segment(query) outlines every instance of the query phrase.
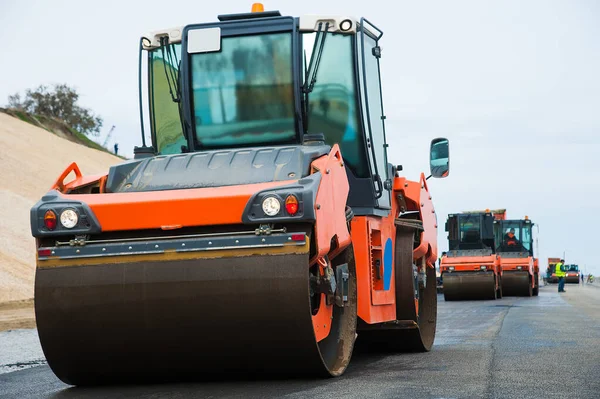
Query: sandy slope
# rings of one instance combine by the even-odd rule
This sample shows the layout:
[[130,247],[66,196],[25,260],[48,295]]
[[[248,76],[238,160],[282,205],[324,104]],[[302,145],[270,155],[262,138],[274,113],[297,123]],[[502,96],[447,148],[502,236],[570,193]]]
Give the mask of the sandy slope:
[[49,188],[64,169],[73,161],[77,162],[83,174],[105,173],[109,166],[124,161],[107,153],[79,145],[0,112],[0,302],[20,300],[32,298],[35,256],[34,241],[30,231],[29,210]]

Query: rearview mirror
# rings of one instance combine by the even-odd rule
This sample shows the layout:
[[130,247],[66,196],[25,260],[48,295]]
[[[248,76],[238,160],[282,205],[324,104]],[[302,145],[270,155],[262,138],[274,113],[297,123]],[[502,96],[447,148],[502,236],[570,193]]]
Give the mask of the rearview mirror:
[[449,173],[449,141],[444,138],[437,138],[432,140],[430,148],[430,171],[431,177],[442,178],[447,177]]

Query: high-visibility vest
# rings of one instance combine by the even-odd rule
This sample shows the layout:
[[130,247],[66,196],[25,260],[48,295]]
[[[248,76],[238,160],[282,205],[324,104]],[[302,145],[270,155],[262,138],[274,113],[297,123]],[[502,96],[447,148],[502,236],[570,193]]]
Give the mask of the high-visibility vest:
[[561,270],[561,268],[563,264],[560,262],[558,262],[555,267],[555,275],[558,277],[565,277],[566,273],[565,272]]

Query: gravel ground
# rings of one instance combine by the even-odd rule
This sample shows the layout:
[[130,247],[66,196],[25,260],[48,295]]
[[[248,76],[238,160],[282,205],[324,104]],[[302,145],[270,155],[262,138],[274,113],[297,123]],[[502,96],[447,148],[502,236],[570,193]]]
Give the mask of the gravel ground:
[[0,374],[24,369],[45,364],[46,362],[38,339],[37,330],[33,329],[19,329],[0,332]]

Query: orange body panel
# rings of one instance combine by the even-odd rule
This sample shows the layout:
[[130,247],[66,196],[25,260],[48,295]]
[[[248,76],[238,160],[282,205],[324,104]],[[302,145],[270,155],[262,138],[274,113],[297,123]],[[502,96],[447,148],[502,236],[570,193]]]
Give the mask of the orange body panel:
[[[397,175],[394,179],[391,203],[391,210],[386,217],[367,216],[358,216],[353,219],[351,231],[355,254],[357,273],[358,316],[365,322],[370,324],[396,320],[395,292],[395,234],[396,228],[394,221],[399,216],[401,211],[419,211],[420,219],[423,223],[424,230],[420,235],[420,245],[413,250],[413,258],[415,262],[425,257],[428,266],[433,268],[437,257],[437,220],[431,197],[428,191],[425,175],[421,173],[420,182],[411,181]],[[382,266],[385,261],[387,251],[390,251],[388,261],[392,263],[388,276],[383,271],[383,279],[377,279],[377,259]],[[398,201],[398,195],[404,199],[402,208]],[[388,283],[389,289],[384,286],[386,277],[390,279]]]
[[420,177],[420,182],[411,181],[401,177],[396,177],[394,180],[393,208],[396,215],[398,212],[398,205],[394,198],[400,193],[407,199],[408,211],[420,211],[420,217],[423,222],[424,230],[421,234],[419,247],[414,250],[414,260],[419,259],[425,255],[428,267],[433,268],[437,259],[437,231],[438,227],[437,218],[433,204],[431,195],[429,193],[425,175],[422,173]]
[[[313,161],[311,168],[313,173],[320,172],[322,177],[315,203],[316,224],[315,229],[315,238],[317,253],[311,263],[316,262],[316,258],[324,256],[330,253],[332,237],[337,237],[338,248],[336,252],[343,250],[351,243],[351,237],[347,227],[345,211],[349,189],[348,179],[343,163],[341,153],[337,144],[332,147],[329,154]],[[333,252],[330,257],[336,256]]]
[[[536,285],[533,277],[534,275],[534,260],[531,256],[524,258],[508,258],[500,256],[500,266],[503,273],[507,272],[516,271],[527,271],[531,277],[531,282],[532,286]],[[519,265],[523,268],[520,270],[516,269]]]
[[164,226],[178,226],[182,227],[233,224],[241,223],[242,215],[248,201],[252,195],[259,191],[289,184],[295,181],[283,181],[266,183],[223,187],[129,193],[79,194],[60,194],[64,198],[87,203],[99,221],[102,231],[109,231],[151,229],[160,228]]
[[394,272],[393,267],[391,269],[389,278],[391,279],[388,291],[384,289],[384,280],[376,278],[376,261],[380,261],[383,275],[385,243],[391,239],[392,257],[392,266],[395,259],[393,252],[395,245],[395,228],[392,213],[384,218],[369,216],[355,216],[351,225],[351,232],[355,255],[357,282],[357,297],[358,303],[357,312],[359,317],[369,324],[396,320]]
[[312,321],[316,339],[318,343],[319,342],[326,338],[329,334],[331,330],[331,321],[333,317],[333,304],[327,305],[324,294],[321,294],[321,301],[316,315],[312,315]]
[[440,272],[448,272],[450,266],[455,267],[453,272],[470,271],[479,271],[481,265],[486,266],[486,270],[492,271],[497,275],[501,275],[502,270],[501,269],[498,257],[494,254],[489,256],[458,257],[447,258],[447,256],[443,256],[440,263]]
[[503,271],[516,271],[518,266],[522,266],[522,270],[528,270],[530,274],[533,274],[534,268],[534,264],[533,257],[519,258],[509,258],[500,256],[500,264]]

